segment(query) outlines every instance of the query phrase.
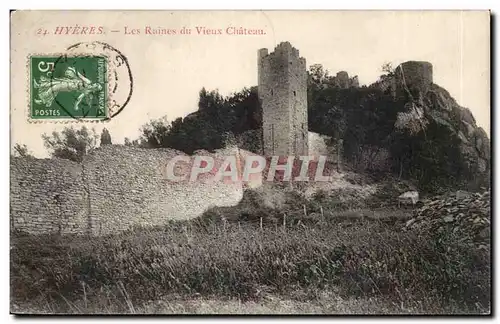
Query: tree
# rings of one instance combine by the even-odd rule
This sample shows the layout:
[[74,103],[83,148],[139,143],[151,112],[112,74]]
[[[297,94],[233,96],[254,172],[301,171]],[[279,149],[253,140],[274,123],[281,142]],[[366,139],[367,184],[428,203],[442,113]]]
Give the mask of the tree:
[[170,134],[171,125],[168,123],[167,116],[164,116],[160,118],[153,120],[142,126],[140,130],[142,134],[141,137],[142,142],[144,142],[146,146],[152,148],[167,147],[168,143],[167,143],[169,132]]
[[237,146],[237,141],[235,135],[231,132],[226,132],[222,134],[222,143],[224,147],[230,147]]
[[77,162],[81,162],[86,154],[97,146],[98,135],[96,133],[94,129],[89,130],[84,126],[80,129],[76,129],[72,126],[63,129],[61,133],[54,131],[51,136],[45,134],[41,135],[44,142],[44,146],[49,150],[52,157],[71,160]]
[[128,137],[125,137],[124,141],[124,145],[127,146],[140,147],[144,147],[147,145],[144,145],[137,139],[131,141]]
[[391,62],[387,62],[383,64],[381,68],[382,72],[383,72],[389,75],[393,75],[394,73],[394,69]]
[[175,149],[190,154],[197,150],[202,149],[210,151],[224,147],[227,136],[233,137],[247,131],[260,128],[262,123],[262,111],[258,97],[257,87],[245,88],[226,97],[219,94],[217,90],[208,91],[204,88],[199,92],[198,112],[185,118],[178,118],[170,122],[165,117],[151,121],[141,127],[141,145],[150,148],[162,147]]
[[27,147],[27,145],[23,144],[16,143],[14,146],[14,156],[21,157],[33,157],[33,156],[29,151]]
[[111,136],[109,132],[106,128],[103,128],[100,138],[100,145],[111,145],[112,143]]
[[309,75],[311,79],[311,80],[315,85],[319,85],[323,83],[329,78],[329,74],[328,70],[325,70],[321,64],[314,64],[310,66],[309,71]]
[[214,111],[215,111],[219,108],[224,104],[224,100],[223,96],[219,94],[218,90],[213,90],[209,92],[203,87],[200,91],[199,94],[199,102],[198,104],[199,110]]

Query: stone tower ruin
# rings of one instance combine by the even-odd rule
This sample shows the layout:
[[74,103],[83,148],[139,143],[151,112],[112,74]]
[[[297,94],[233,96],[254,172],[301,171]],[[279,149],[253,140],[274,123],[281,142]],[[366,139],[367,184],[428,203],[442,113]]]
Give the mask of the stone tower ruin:
[[307,105],[307,83],[306,60],[299,56],[299,51],[288,42],[283,42],[275,47],[274,52],[269,54],[266,48],[258,50],[258,95],[262,106],[263,122],[263,155],[268,156],[278,155],[283,156],[293,156],[308,155],[308,128]]
[[407,87],[413,96],[417,99],[424,96],[430,88],[433,81],[433,67],[431,63],[423,61],[408,61],[402,63],[396,68],[395,73],[396,81],[398,85],[402,85]]

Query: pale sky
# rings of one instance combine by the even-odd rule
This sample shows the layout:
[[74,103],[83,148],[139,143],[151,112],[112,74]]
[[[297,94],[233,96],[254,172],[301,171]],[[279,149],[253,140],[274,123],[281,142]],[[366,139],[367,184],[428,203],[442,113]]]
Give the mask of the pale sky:
[[[71,124],[32,124],[27,121],[29,76],[26,62],[29,54],[60,53],[76,42],[99,40],[110,44],[121,51],[128,59],[134,79],[134,91],[128,106],[115,118],[107,123],[87,124],[99,133],[105,126],[110,132],[114,143],[122,143],[125,136],[134,139],[140,135],[139,128],[150,120],[167,115],[169,120],[185,116],[197,109],[198,92],[202,88],[217,89],[225,95],[257,84],[257,49],[269,47],[270,53],[279,42],[288,41],[306,58],[307,66],[320,63],[333,74],[341,70],[347,71],[350,76],[358,75],[361,84],[373,83],[380,76],[382,63],[390,62],[395,66],[404,61],[419,60],[432,62],[434,69],[434,82],[448,90],[459,104],[471,110],[478,124],[490,135],[490,19],[487,11],[250,11],[176,11],[82,11],[62,12],[16,12],[11,18],[11,147],[16,143],[26,144],[35,155],[41,157],[47,156],[40,134],[62,129]],[[37,35],[37,30],[41,28],[53,31],[58,26],[76,26],[104,26],[105,35]],[[146,26],[179,29],[185,26],[193,29],[192,35],[144,35]],[[225,30],[229,26],[262,29],[267,35],[226,35]],[[196,35],[196,26],[224,30],[222,35]],[[140,29],[141,35],[124,35],[125,25],[130,29]],[[110,33],[119,29],[121,33]]]

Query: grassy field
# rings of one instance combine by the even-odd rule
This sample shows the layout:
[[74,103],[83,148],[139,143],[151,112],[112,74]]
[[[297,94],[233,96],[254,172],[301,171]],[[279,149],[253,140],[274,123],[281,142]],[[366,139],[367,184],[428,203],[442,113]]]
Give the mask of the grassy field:
[[408,233],[400,230],[408,216],[407,211],[381,210],[342,210],[309,215],[301,211],[281,218],[275,215],[261,219],[262,211],[242,213],[239,219],[224,220],[224,210],[214,211],[197,220],[172,223],[160,228],[139,229],[107,237],[72,237],[11,235],[11,311],[16,312],[67,313],[309,313],[420,313],[488,313],[490,308],[490,254],[457,244],[456,238]]

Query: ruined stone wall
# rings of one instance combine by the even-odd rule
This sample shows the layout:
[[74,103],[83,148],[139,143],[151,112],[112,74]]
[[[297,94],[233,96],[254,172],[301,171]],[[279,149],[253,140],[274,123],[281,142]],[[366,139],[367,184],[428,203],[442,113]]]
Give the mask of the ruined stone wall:
[[258,91],[263,111],[263,145],[264,155],[304,155],[308,153],[307,130],[308,126],[307,117],[307,84],[306,61],[299,56],[299,51],[291,46],[287,41],[279,44],[270,55],[266,48],[258,51]]
[[[49,233],[68,233],[101,235],[129,229],[135,226],[148,226],[164,224],[171,220],[187,219],[200,216],[204,211],[213,206],[230,206],[238,204],[243,194],[242,184],[219,181],[173,182],[166,179],[166,165],[171,158],[182,153],[167,149],[160,150],[143,149],[118,145],[106,145],[87,156],[81,164],[59,159],[37,159],[17,158],[11,159],[11,228],[34,234]],[[232,152],[221,152],[221,157]],[[184,164],[185,168],[189,169],[190,165]]]
[[77,163],[71,161],[58,159],[38,159],[13,157],[10,164],[10,190],[11,228],[30,233],[41,233],[45,232],[67,234],[84,232],[89,228],[88,195],[82,177],[81,166]]
[[307,98],[307,81],[306,64],[305,59],[299,57],[299,51],[293,49],[289,62],[289,77],[292,81],[290,85],[290,93],[292,114],[290,116],[291,134],[289,135],[291,143],[291,149],[290,154],[301,155],[309,155],[308,140],[308,121]]
[[352,87],[357,88],[359,87],[359,81],[358,76],[355,76],[351,78],[347,72],[345,71],[339,71],[334,77],[330,77],[327,83],[331,85],[332,86],[337,87],[343,89],[347,89]]

